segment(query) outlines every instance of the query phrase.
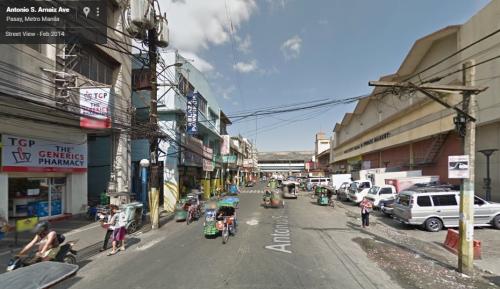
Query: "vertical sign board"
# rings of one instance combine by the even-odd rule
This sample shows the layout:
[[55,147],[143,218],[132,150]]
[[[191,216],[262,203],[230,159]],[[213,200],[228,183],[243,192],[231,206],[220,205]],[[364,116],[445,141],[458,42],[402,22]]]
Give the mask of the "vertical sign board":
[[187,107],[186,111],[187,125],[187,134],[191,135],[195,135],[198,133],[198,129],[197,125],[198,121],[198,93],[190,92],[187,96]]
[[111,88],[80,88],[80,114],[85,115],[80,118],[80,126],[84,128],[102,129],[111,127],[111,122],[109,104]]
[[461,155],[457,156],[449,156],[448,159],[448,178],[461,179],[465,179],[469,178],[470,174],[469,165],[469,155]]
[[224,135],[220,136],[222,137],[221,154],[224,155],[228,155],[230,152],[230,136],[228,135]]

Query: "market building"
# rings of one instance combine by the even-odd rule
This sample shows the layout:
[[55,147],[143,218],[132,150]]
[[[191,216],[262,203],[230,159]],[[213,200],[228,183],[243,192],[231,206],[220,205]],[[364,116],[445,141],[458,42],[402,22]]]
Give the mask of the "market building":
[[[458,184],[460,180],[448,178],[448,156],[464,154],[461,139],[455,128],[454,120],[455,112],[419,93],[378,87],[368,96],[359,101],[353,112],[346,113],[341,121],[335,125],[331,169],[335,172],[348,172],[363,169],[382,167],[391,170],[421,169],[425,175],[439,175],[441,182]],[[500,99],[496,93],[500,89],[499,68],[498,63],[494,61],[485,61],[499,53],[500,35],[496,34],[457,54],[459,50],[489,34],[497,29],[496,24],[488,19],[493,19],[500,9],[500,2],[492,1],[463,25],[449,26],[417,40],[396,73],[392,75],[384,76],[380,80],[398,82],[410,80],[418,83],[431,80],[435,84],[462,85],[462,64],[471,60],[481,64],[466,72],[473,75],[475,85],[489,88],[477,96],[477,113],[476,150],[489,149],[500,149]],[[486,157],[476,152],[475,165],[475,193],[484,196],[483,180],[486,176]],[[491,159],[492,199],[500,201],[500,153],[494,153]],[[459,105],[462,99],[462,95],[448,91],[440,92],[441,99],[451,105]],[[438,65],[430,66],[440,61]]]
[[258,152],[258,167],[261,175],[271,175],[274,173],[285,174],[289,174],[300,173],[306,170],[306,162],[308,162],[315,153],[311,151],[278,151],[276,152]]

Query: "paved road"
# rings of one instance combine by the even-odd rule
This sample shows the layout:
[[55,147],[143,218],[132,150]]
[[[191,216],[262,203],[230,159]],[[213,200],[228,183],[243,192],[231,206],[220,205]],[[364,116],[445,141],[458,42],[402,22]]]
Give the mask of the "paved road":
[[242,190],[239,213],[239,230],[237,235],[230,238],[228,244],[222,245],[220,237],[215,239],[206,239],[202,234],[202,221],[196,222],[188,226],[184,223],[169,223],[156,232],[145,234],[129,240],[131,244],[127,250],[109,258],[102,254],[84,262],[77,276],[62,284],[57,288],[105,288],[109,289],[138,288],[242,288],[360,288],[364,289],[385,288],[399,288],[388,276],[366,257],[366,255],[352,239],[364,235],[357,224],[351,224],[344,211],[338,208],[320,207],[312,203],[308,196],[303,195],[297,200],[286,200],[284,209],[267,209],[260,207],[261,194],[248,192],[262,188],[257,187]]

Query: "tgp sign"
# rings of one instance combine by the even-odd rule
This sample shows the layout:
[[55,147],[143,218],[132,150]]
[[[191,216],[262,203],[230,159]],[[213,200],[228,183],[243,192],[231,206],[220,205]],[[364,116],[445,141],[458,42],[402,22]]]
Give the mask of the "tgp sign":
[[196,135],[198,132],[198,126],[197,128],[198,120],[198,103],[199,93],[191,92],[187,95],[187,107],[186,111],[187,125],[187,134],[192,135]]
[[81,117],[80,126],[86,128],[100,129],[105,128],[111,128],[111,122],[109,105],[111,89],[109,88],[80,88],[80,113],[83,115],[89,117]]
[[87,169],[87,147],[86,143],[82,144],[58,143],[58,142],[8,135],[2,134],[2,157],[1,170],[9,172],[85,172]]

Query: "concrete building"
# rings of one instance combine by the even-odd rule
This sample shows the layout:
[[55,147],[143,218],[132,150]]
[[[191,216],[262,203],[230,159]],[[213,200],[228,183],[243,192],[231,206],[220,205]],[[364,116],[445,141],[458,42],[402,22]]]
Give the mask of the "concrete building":
[[[176,203],[181,195],[187,193],[192,189],[203,187],[206,199],[216,186],[221,186],[222,171],[221,142],[221,132],[227,133],[227,125],[231,123],[223,113],[211,88],[203,74],[188,61],[175,51],[161,53],[161,65],[158,66],[159,81],[158,98],[158,113],[160,130],[165,134],[165,138],[160,144],[160,154],[159,158],[162,164],[162,176],[163,184],[160,201],[165,211],[173,211]],[[136,86],[133,99],[137,112],[136,117],[139,125],[148,121],[150,95],[149,78],[149,72],[138,63],[135,69],[135,80]],[[140,191],[139,164],[141,159],[149,159],[149,140],[138,134],[132,144],[134,175],[134,187]],[[198,92],[198,132],[194,135],[185,134],[187,122],[186,117],[187,95],[194,92]],[[183,65],[177,68],[174,64],[179,63]]]
[[261,174],[268,174],[277,173],[286,174],[299,173],[305,171],[305,163],[310,160],[314,153],[315,152],[309,151],[279,151],[275,152],[258,152],[258,167]]
[[[108,48],[101,45],[83,44],[52,44],[0,45],[0,133],[2,138],[0,172],[0,217],[15,219],[33,215],[43,218],[56,218],[68,214],[76,214],[85,212],[88,200],[97,198],[102,191],[123,192],[128,195],[130,174],[129,168],[130,86],[130,56],[126,51],[120,52],[115,43],[109,43]],[[83,91],[97,93],[102,97],[104,92],[110,103],[102,103],[102,115],[108,122],[104,128],[90,128],[81,122],[88,121],[98,121],[93,117],[84,117],[82,112],[85,108],[81,101],[86,96]],[[122,8],[109,4],[107,9],[108,37],[122,43],[131,43],[123,33]]]
[[[425,175],[439,175],[442,182],[459,183],[458,179],[448,179],[447,168],[448,155],[463,155],[461,140],[455,129],[453,118],[457,113],[418,93],[375,88],[371,95],[359,101],[353,112],[345,114],[341,122],[335,124],[332,163],[333,171],[338,172],[354,171],[368,168],[385,167],[390,170],[421,169]],[[408,80],[416,82],[431,80],[440,84],[462,84],[462,64],[470,59],[480,63],[500,53],[500,34],[495,34],[487,39],[428,69],[432,65],[498,29],[496,22],[492,21],[500,11],[500,2],[492,1],[463,25],[450,26],[430,34],[416,41],[409,53],[395,74],[382,77],[381,80],[398,82]],[[495,148],[500,148],[500,99],[496,93],[500,89],[499,68],[498,63],[494,61],[487,61],[474,68],[475,85],[490,87],[477,97],[477,116],[476,150]],[[500,153],[495,153],[491,160],[493,200],[500,201]],[[476,153],[476,194],[483,195],[483,180],[486,170],[485,157]],[[442,92],[440,97],[450,105],[458,105],[463,97],[456,93]]]

